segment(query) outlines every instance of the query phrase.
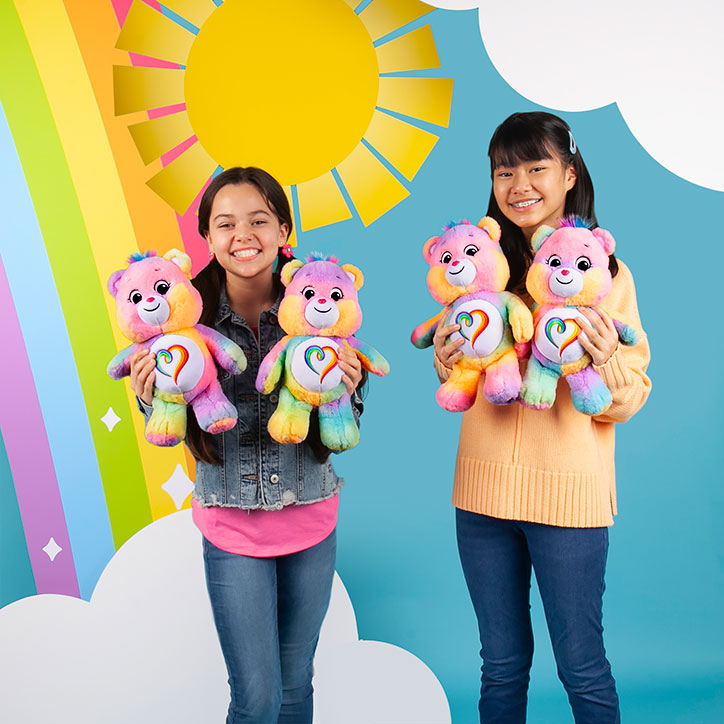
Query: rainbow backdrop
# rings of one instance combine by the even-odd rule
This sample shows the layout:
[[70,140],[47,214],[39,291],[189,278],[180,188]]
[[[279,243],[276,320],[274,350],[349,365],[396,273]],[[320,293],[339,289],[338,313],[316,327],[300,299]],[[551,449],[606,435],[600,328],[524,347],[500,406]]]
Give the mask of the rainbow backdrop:
[[[185,248],[197,269],[206,261],[205,246],[195,233],[195,204],[181,217],[144,184],[150,169],[140,160],[124,121],[113,116],[112,65],[170,65],[113,49],[131,0],[20,0],[0,3],[0,153],[3,171],[0,182],[4,221],[0,241],[0,338],[4,340],[1,373],[6,385],[0,415],[0,606],[37,593],[60,593],[89,599],[100,573],[117,548],[140,528],[178,508],[161,486],[180,467],[193,479],[193,462],[181,447],[167,451],[147,444],[128,384],[113,382],[104,371],[115,351],[129,344],[115,325],[115,304],[104,288],[107,279],[133,250]],[[160,170],[193,141],[192,137],[151,165]],[[111,431],[101,420],[110,407],[121,419]],[[170,108],[138,115],[140,119],[174,111]]]

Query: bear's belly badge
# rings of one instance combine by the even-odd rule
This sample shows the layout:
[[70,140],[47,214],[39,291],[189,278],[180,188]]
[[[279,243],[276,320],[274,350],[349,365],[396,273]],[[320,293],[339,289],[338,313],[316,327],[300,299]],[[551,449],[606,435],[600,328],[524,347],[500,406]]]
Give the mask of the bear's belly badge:
[[342,371],[338,365],[338,355],[339,345],[329,338],[313,337],[299,344],[294,350],[291,365],[291,370],[294,377],[301,386],[313,392],[327,392],[341,383]]
[[494,351],[503,339],[504,325],[501,314],[493,304],[484,300],[473,300],[454,305],[452,311],[447,320],[446,324],[459,324],[461,329],[450,334],[450,340],[454,341],[462,337],[466,341],[460,348],[466,356],[476,358],[486,357]]
[[153,343],[150,351],[156,355],[156,363],[155,386],[162,391],[168,393],[186,393],[194,389],[201,379],[204,371],[204,356],[201,350],[195,342],[186,336],[170,334],[162,336]]
[[581,328],[576,320],[578,314],[575,308],[558,307],[548,311],[538,323],[535,334],[535,346],[544,357],[557,364],[565,364],[577,361],[586,353],[578,339],[581,332]]

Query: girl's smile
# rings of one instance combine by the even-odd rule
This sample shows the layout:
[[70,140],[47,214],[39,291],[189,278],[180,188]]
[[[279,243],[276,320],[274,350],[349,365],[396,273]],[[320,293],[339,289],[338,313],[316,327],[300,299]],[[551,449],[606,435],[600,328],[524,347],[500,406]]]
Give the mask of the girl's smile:
[[564,214],[566,194],[576,184],[576,173],[572,166],[565,167],[557,157],[539,160],[522,162],[515,166],[496,168],[493,175],[493,193],[501,211],[508,219],[521,229],[526,239],[530,239],[535,230],[542,224],[556,226],[558,221]]

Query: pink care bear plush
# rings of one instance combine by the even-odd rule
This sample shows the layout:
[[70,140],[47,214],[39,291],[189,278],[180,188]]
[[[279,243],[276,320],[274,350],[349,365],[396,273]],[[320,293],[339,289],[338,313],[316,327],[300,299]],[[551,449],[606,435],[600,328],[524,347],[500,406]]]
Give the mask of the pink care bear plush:
[[365,370],[384,377],[389,371],[389,365],[383,356],[369,345],[353,336],[362,323],[362,314],[357,293],[363,284],[362,271],[350,264],[339,265],[336,258],[313,253],[306,261],[292,260],[282,268],[281,279],[286,288],[279,310],[279,324],[286,333],[261,362],[256,382],[257,391],[270,395],[283,375],[278,406],[268,422],[269,436],[281,443],[299,443],[307,437],[311,409],[318,409],[321,442],[331,450],[346,450],[356,445],[359,439],[359,430],[352,411],[350,396],[342,379],[342,371],[337,364],[339,347],[347,346],[355,352]]
[[423,253],[430,267],[427,277],[428,288],[435,299],[446,306],[439,314],[415,329],[412,335],[412,343],[419,348],[431,346],[437,325],[459,324],[461,329],[451,334],[449,340],[464,339],[461,349],[464,356],[455,363],[450,378],[437,390],[436,397],[441,407],[454,412],[467,410],[475,403],[480,376],[485,373],[483,394],[492,404],[505,405],[518,400],[521,382],[516,345],[523,347],[532,338],[533,328],[531,313],[523,302],[514,294],[504,291],[509,278],[509,266],[499,244],[501,229],[494,219],[485,216],[476,226],[466,220],[448,227],[443,235],[430,238],[424,246]]
[[[532,349],[521,392],[521,403],[534,409],[549,409],[555,401],[558,380],[562,375],[570,386],[572,403],[578,411],[590,415],[601,414],[612,402],[611,393],[592,365],[592,360],[578,340],[581,330],[577,320],[579,306],[595,306],[607,296],[613,284],[608,265],[610,256],[615,250],[615,241],[610,232],[600,228],[591,229],[586,222],[577,217],[563,219],[558,230],[544,225],[533,234],[532,245],[536,255],[526,277],[526,286],[537,305],[534,309],[535,332]],[[637,344],[637,336],[634,329],[617,318],[617,313],[606,310],[612,318],[621,342],[627,345]]]
[[242,350],[233,342],[213,329],[197,324],[202,310],[201,297],[190,281],[191,260],[185,253],[172,249],[159,258],[154,251],[131,255],[127,269],[114,272],[108,282],[108,289],[117,302],[117,318],[121,331],[135,343],[121,351],[109,362],[107,372],[115,380],[130,374],[130,357],[139,349],[146,348],[155,356],[156,364],[152,414],[146,425],[146,439],[157,446],[174,446],[185,438],[187,419],[187,404],[192,406],[201,429],[211,433],[220,433],[233,428],[237,420],[237,410],[225,396],[217,379],[217,369],[214,360],[231,374],[240,374],[246,367],[246,359]]

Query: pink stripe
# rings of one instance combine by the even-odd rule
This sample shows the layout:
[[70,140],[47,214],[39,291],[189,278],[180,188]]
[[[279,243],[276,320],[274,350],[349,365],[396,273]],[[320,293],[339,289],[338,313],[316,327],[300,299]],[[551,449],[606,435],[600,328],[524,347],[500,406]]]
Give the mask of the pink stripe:
[[184,215],[176,214],[179,228],[183,242],[185,252],[192,258],[192,276],[194,276],[205,267],[209,260],[208,253],[208,246],[205,240],[200,237],[198,231],[198,221],[197,214],[200,198],[211,180],[211,178],[203,185],[194,201]]
[[161,162],[163,167],[167,166],[195,143],[197,142],[197,137],[193,135],[171,150],[161,156]]
[[151,119],[175,113],[186,110],[186,103],[181,103],[179,104],[153,109],[149,109],[147,112],[149,118]]
[[[0,374],[7,382],[0,407],[0,420],[14,482],[30,558],[38,593],[58,593],[79,597],[78,583],[61,500],[39,403],[20,327],[4,267],[0,258],[0,336],[7,351],[1,356]],[[52,562],[43,549],[52,537],[62,549]]]

